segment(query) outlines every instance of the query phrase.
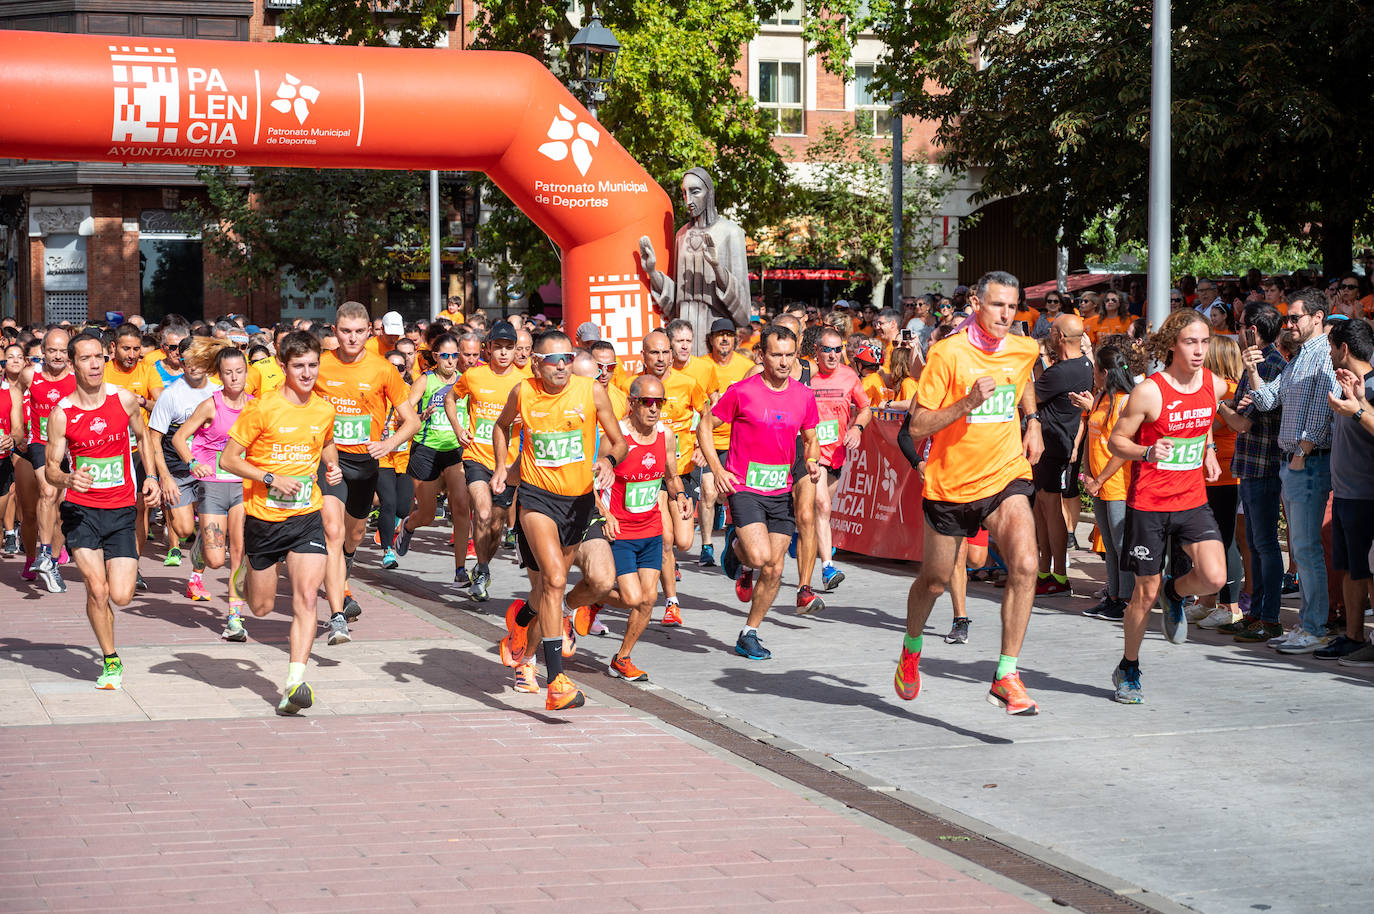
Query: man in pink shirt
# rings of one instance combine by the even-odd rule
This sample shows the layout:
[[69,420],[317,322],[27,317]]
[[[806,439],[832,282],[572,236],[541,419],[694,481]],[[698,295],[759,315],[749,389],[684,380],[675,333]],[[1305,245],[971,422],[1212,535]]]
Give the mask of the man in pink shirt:
[[[832,564],[831,507],[838,489],[843,464],[848,453],[857,451],[862,431],[872,419],[868,397],[856,372],[842,363],[844,340],[836,330],[827,327],[818,337],[815,351],[817,370],[809,382],[816,399],[819,416],[817,431],[820,461],[826,472],[825,481],[816,487],[816,519],[818,555],[822,563],[822,581],[825,592],[833,591],[844,579],[844,574]],[[810,594],[810,581],[804,581],[799,589],[798,613],[811,613],[824,608],[824,602]]]
[[[796,526],[792,502],[792,470],[798,437],[804,442],[805,463],[809,477],[818,484],[822,477],[816,431],[819,419],[815,395],[808,387],[789,377],[797,349],[796,335],[790,329],[771,324],[762,331],[759,345],[762,372],[729,387],[697,428],[698,441],[720,496],[728,499],[733,525],[728,529],[720,563],[726,574],[735,579],[738,599],[751,604],[748,620],[735,645],[735,652],[748,659],[763,660],[772,656],[758,639],[758,629],[778,592],[787,549]],[[711,441],[716,424],[732,423],[730,446],[723,466]],[[753,579],[755,568],[760,575],[756,586]]]

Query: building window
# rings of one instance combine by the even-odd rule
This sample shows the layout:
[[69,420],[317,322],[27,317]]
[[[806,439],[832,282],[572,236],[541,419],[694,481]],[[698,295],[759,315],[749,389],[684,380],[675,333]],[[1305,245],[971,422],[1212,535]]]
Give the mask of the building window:
[[139,239],[139,260],[141,279],[140,313],[148,323],[160,323],[168,314],[177,313],[192,321],[202,319],[204,308],[204,282],[201,241],[154,238]]
[[773,16],[762,20],[762,25],[781,26],[801,26],[805,6],[802,0],[784,0]]
[[802,63],[798,61],[759,61],[758,80],[758,105],[775,119],[774,135],[801,135],[805,134],[802,83]]
[[890,106],[873,97],[873,85],[875,65],[871,64],[856,64],[855,69],[854,98],[855,102],[855,128],[858,133],[865,136],[886,137],[891,136],[892,131]]

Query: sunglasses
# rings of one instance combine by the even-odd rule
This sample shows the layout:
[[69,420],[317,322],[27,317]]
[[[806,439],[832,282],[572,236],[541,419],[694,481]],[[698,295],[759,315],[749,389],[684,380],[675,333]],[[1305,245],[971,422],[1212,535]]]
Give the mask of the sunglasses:
[[1284,315],[1281,322],[1286,325],[1289,324],[1297,324],[1302,316],[1307,316],[1302,314],[1290,314]]
[[1340,285],[1340,289],[1345,290],[1350,290],[1354,291],[1358,290],[1358,284],[1353,284],[1343,283]]
[[603,374],[613,372],[616,366],[615,363],[598,363],[597,368],[598,374]]
[[570,352],[559,352],[561,353],[538,354],[537,357],[541,363],[550,365],[554,367],[562,367],[571,364],[575,358],[575,354]]
[[832,353],[839,353],[843,351],[843,346],[832,346],[818,345],[816,348],[818,352],[834,354]]
[[1060,299],[1052,298],[1048,298],[1044,300],[1046,305],[1061,305],[1062,303]]
[[1171,297],[1169,300],[1174,303],[1181,303],[1185,300],[1180,297]]
[[667,401],[667,397],[635,397],[634,400],[638,403],[647,407],[654,408],[661,408]]
[[32,356],[34,357],[29,357],[29,361],[34,364],[41,364],[44,360],[44,356]]
[[435,358],[446,360],[455,360],[460,357],[460,353],[434,353]]

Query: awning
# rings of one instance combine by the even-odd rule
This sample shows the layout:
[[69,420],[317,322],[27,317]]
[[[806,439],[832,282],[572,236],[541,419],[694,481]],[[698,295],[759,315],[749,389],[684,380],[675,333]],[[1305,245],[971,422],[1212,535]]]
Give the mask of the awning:
[[[1110,286],[1111,282],[1114,277],[1128,274],[1096,273],[1072,273],[1067,276],[1066,281],[1067,292],[1072,295],[1100,286],[1104,289]],[[1057,291],[1057,284],[1055,280],[1051,280],[1024,288],[1025,297],[1028,303],[1042,302],[1047,293]]]
[[[865,282],[869,280],[867,275],[853,271],[841,269],[821,268],[823,269],[766,269],[762,271],[762,280],[835,280]],[[751,271],[748,278],[755,280],[760,278],[759,274]]]

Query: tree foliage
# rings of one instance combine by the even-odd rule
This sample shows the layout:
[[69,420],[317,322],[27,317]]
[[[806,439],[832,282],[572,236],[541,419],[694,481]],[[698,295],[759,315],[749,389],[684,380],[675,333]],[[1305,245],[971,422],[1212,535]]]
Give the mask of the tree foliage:
[[[1062,226],[1068,239],[1078,239],[1098,214],[1116,209],[1122,235],[1143,239],[1147,210],[1152,5],[1119,0],[872,0],[864,24],[889,46],[903,51],[882,61],[876,79],[881,90],[904,92],[899,111],[936,121],[945,164],[956,171],[984,167],[983,199],[1021,193],[1025,227],[1049,242]],[[1175,225],[1181,236],[1244,231],[1255,214],[1277,234],[1295,238],[1313,230],[1322,238],[1327,269],[1348,269],[1352,228],[1370,222],[1374,172],[1362,166],[1374,150],[1374,122],[1367,110],[1374,91],[1374,21],[1364,0],[1180,0],[1173,3],[1173,197]],[[817,44],[832,57],[848,49],[853,23],[843,15],[814,25],[827,39]],[[835,1],[812,5],[837,10]]]
[[[191,203],[187,214],[202,231],[205,247],[223,264],[216,277],[237,292],[272,282],[283,269],[291,269],[297,287],[314,293],[333,280],[336,295],[342,294],[343,286],[356,281],[395,278],[414,263],[427,263],[429,242],[424,177],[416,172],[376,170],[257,167],[246,169],[246,183],[241,170],[205,166],[197,172],[207,191],[207,204]],[[449,0],[389,0],[384,18],[373,11],[373,4],[349,0],[305,0],[284,14],[277,41],[372,46],[431,47],[446,37]]]
[[[796,213],[769,241],[772,259],[783,262],[793,260],[821,265],[838,264],[867,277],[872,284],[872,302],[882,308],[889,297],[885,290],[892,277],[893,224],[892,147],[858,134],[851,124],[841,129],[827,126],[808,148],[793,190]],[[903,166],[903,266],[909,270],[928,261],[935,248],[928,222],[949,186],[949,180],[919,154],[906,157]]]
[[[1290,273],[1310,267],[1319,260],[1319,252],[1312,240],[1303,238],[1291,239],[1273,233],[1260,216],[1252,216],[1249,223],[1235,229],[1214,234],[1209,232],[1198,237],[1183,233],[1175,237],[1169,272],[1171,276],[1189,275],[1216,277],[1241,274],[1252,267],[1267,275]],[[1114,213],[1100,218],[1089,224],[1082,237],[1083,243],[1091,252],[1088,259],[1120,271],[1137,272],[1146,270],[1149,260],[1147,247],[1143,242],[1122,237],[1116,230]]]
[[[740,3],[722,0],[667,4],[651,0],[604,0],[595,7],[622,45],[614,77],[597,118],[675,201],[678,222],[685,221],[679,185],[683,172],[694,166],[706,167],[714,176],[718,206],[750,232],[778,221],[785,212],[785,170],[780,156],[773,150],[769,125],[757,110],[735,71],[742,49],[757,31],[758,15],[772,12],[777,0]],[[479,5],[474,25],[474,48],[525,52],[545,64],[568,85],[581,73],[573,72],[567,49],[576,31],[568,17],[568,4],[562,0],[517,0],[511,3]],[[548,239],[490,183],[484,201],[494,208],[489,220],[480,227],[476,257],[490,265],[499,284],[519,275],[527,290],[559,277],[558,253]]]

